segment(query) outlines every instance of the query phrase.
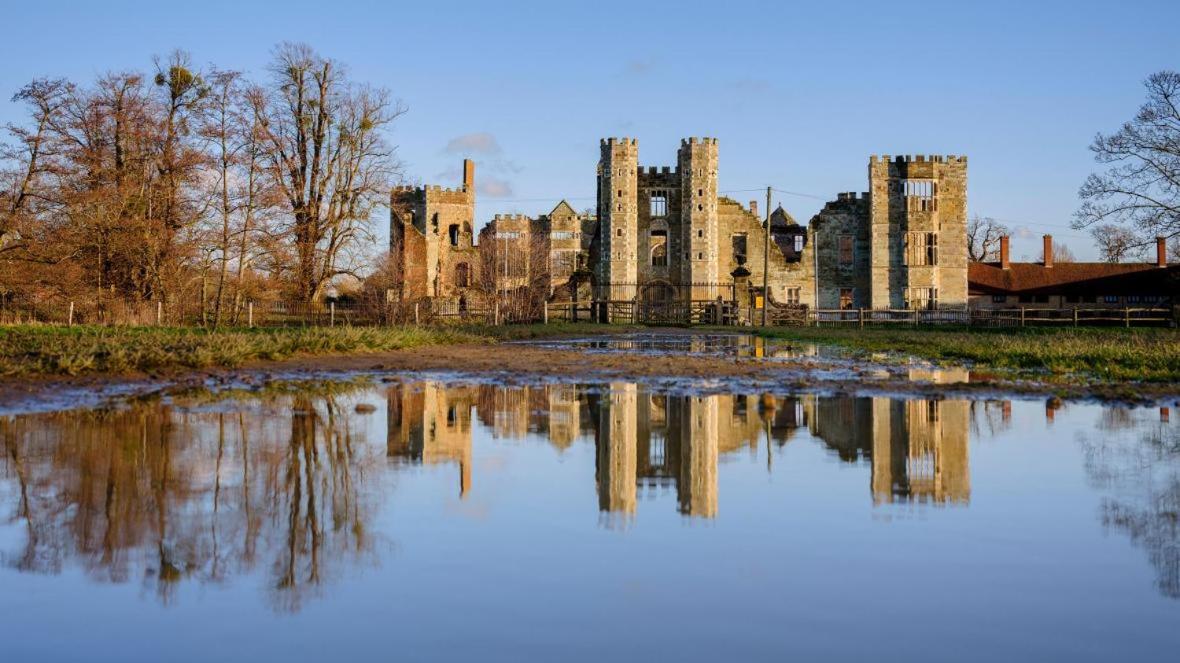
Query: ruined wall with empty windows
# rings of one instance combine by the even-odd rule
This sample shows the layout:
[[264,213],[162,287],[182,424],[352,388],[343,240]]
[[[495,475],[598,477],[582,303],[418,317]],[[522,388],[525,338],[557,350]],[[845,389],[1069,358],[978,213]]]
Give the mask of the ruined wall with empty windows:
[[473,244],[474,172],[470,161],[464,161],[464,185],[459,189],[428,187],[395,189],[391,197],[391,248],[400,254],[407,297],[459,297],[481,278],[497,288],[546,286],[550,296],[568,298],[572,290],[564,287],[575,274],[594,275],[596,297],[620,301],[654,297],[701,300],[732,297],[735,271],[741,263],[750,273],[748,283],[754,294],[760,294],[766,269],[770,302],[826,309],[964,307],[967,303],[966,201],[966,156],[871,156],[868,166],[869,192],[840,194],[804,225],[798,224],[781,206],[770,215],[770,251],[766,251],[767,230],[754,202],[746,206],[718,193],[719,146],[716,138],[682,139],[675,167],[640,166],[638,141],[633,138],[601,139],[597,178],[597,214],[579,213],[563,200],[548,214],[535,218],[519,215],[497,215]]
[[475,203],[474,162],[463,160],[463,185],[458,189],[445,188],[435,185],[418,187],[406,186],[395,187],[390,194],[390,249],[394,264],[400,271],[403,285],[399,296],[405,299],[458,297],[475,285],[481,260],[474,243]]
[[818,268],[818,308],[825,309],[869,308],[869,272],[871,249],[869,218],[870,201],[868,193],[847,192],[838,194],[837,200],[828,202],[820,212],[814,216],[810,224],[813,235],[812,257]]
[[966,306],[968,299],[967,281],[966,204],[966,180],[967,158],[960,156],[918,156],[872,157],[869,162],[872,249],[870,273],[870,306],[874,308],[933,308],[939,306]]

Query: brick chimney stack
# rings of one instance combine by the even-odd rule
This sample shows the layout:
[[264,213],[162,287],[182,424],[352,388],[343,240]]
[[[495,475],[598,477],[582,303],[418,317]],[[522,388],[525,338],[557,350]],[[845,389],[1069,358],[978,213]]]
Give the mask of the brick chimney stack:
[[750,210],[754,216],[759,217],[758,202],[755,200],[751,200],[749,203]]
[[1162,268],[1167,266],[1167,245],[1166,238],[1162,237],[1156,237],[1157,259],[1157,266]]
[[1053,267],[1053,243],[1052,236],[1048,234],[1043,236],[1043,263],[1044,267],[1049,268]]
[[475,188],[474,176],[475,168],[474,162],[470,159],[463,159],[463,190],[467,192],[474,192]]
[[1000,237],[1000,260],[1001,268],[1006,270],[1010,268],[1010,240],[1009,236],[1005,235]]

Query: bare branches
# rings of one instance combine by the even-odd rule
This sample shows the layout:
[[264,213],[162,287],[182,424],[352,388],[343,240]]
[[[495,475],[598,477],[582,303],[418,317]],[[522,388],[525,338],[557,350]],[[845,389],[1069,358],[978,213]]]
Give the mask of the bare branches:
[[[1080,188],[1079,195],[1083,202],[1076,214],[1073,226],[1077,228],[1100,226],[1106,228],[1125,226],[1135,240],[1132,248],[1146,247],[1156,236],[1172,237],[1180,235],[1180,101],[1180,72],[1162,71],[1149,77],[1145,83],[1147,99],[1134,118],[1111,135],[1097,134],[1090,148],[1097,162],[1109,166],[1105,172],[1090,175]],[[1102,247],[1105,233],[1094,232]],[[1119,236],[1118,244],[1127,238]]]
[[383,204],[398,167],[382,133],[405,109],[390,100],[389,93],[350,83],[340,63],[321,57],[304,44],[282,44],[276,49],[270,70],[273,77],[270,92],[254,96],[255,111],[265,136],[269,174],[283,194],[289,217],[288,233],[294,248],[294,265],[290,265],[293,295],[306,302],[316,299],[334,277],[354,270],[347,260],[358,241],[367,236],[370,217]]
[[993,261],[998,260],[1001,237],[1009,234],[1009,229],[1004,225],[989,217],[981,217],[977,215],[969,220],[967,228],[968,254],[969,258],[972,262]]

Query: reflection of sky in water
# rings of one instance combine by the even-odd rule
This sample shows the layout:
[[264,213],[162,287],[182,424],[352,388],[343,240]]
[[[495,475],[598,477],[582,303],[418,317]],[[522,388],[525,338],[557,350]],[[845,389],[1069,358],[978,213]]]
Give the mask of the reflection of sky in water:
[[8,659],[170,660],[370,658],[375,651],[397,658],[685,659],[778,657],[940,660],[1160,658],[1177,646],[1180,485],[1180,424],[1161,422],[1161,411],[1072,404],[1050,411],[1042,401],[902,400],[878,397],[726,395],[697,397],[656,393],[631,385],[448,388],[420,383],[283,396],[261,401],[137,405],[104,413],[37,414],[0,419],[6,453],[0,464],[0,630]]

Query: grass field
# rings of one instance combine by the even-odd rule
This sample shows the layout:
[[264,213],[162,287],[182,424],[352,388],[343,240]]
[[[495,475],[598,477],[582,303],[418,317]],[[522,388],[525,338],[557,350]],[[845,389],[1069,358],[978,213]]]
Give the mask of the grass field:
[[[234,329],[211,331],[193,328],[143,327],[76,327],[26,326],[0,327],[0,375],[11,377],[39,375],[124,374],[220,367],[232,368],[255,360],[278,360],[301,355],[358,354],[458,343],[483,343],[577,333],[586,334],[630,331],[638,328],[584,324],[439,327],[369,327]],[[1180,333],[1166,329],[1106,329],[1042,328],[1007,330],[849,329],[831,328],[770,328],[747,330],[770,338],[830,344],[868,352],[891,351],[939,361],[963,362],[1008,375],[1034,375],[1051,381],[1122,382],[1180,382]]]
[[764,337],[823,343],[868,351],[890,351],[909,354],[937,361],[969,362],[976,366],[1006,372],[1042,374],[1058,378],[1078,377],[1104,381],[1180,382],[1180,332],[1169,329],[1076,328],[1031,328],[998,330],[976,329],[965,330],[816,328],[763,328],[757,332]]
[[69,328],[52,326],[20,326],[0,327],[0,375],[13,377],[35,375],[78,375],[92,373],[120,374],[194,368],[235,367],[254,360],[279,360],[300,355],[357,354],[461,343],[492,343],[499,340],[531,338],[603,329],[587,324],[554,324],[499,327],[487,326],[439,327],[372,327],[242,328],[211,331],[198,328],[79,326]]

